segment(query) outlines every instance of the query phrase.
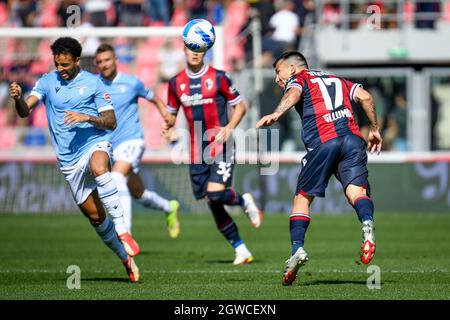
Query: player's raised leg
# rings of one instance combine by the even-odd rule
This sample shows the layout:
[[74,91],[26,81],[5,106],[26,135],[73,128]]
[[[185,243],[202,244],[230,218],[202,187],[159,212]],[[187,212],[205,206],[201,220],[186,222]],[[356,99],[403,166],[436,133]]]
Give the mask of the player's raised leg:
[[362,224],[362,242],[360,252],[360,258],[362,263],[369,264],[373,258],[376,246],[375,237],[374,214],[374,205],[372,199],[367,195],[367,191],[365,187],[349,184],[345,192],[350,205],[351,203],[356,212],[359,220]]
[[207,193],[209,200],[214,199],[214,201],[219,201],[226,205],[234,206],[236,205],[241,206],[248,217],[253,227],[258,228],[260,227],[263,218],[262,211],[257,207],[252,195],[250,193],[246,193],[242,195],[238,193],[232,188],[226,188],[228,189],[217,191]]
[[123,210],[118,193],[117,187],[113,181],[109,169],[109,153],[106,151],[96,150],[91,157],[89,163],[92,174],[94,175],[100,200],[106,209],[108,213],[112,216],[116,231],[130,256],[136,256],[140,250],[137,243],[127,231],[123,214]]
[[219,230],[226,239],[233,247],[235,251],[235,259],[233,262],[234,265],[242,265],[251,263],[254,260],[252,255],[243,241],[240,237],[237,226],[232,218],[225,209],[224,206],[223,198],[217,195],[225,191],[225,185],[213,182],[208,182],[207,189],[208,204],[213,214],[217,226]]
[[130,191],[132,196],[141,204],[145,207],[150,208],[158,209],[164,211],[166,214],[166,219],[167,229],[171,238],[175,239],[179,236],[180,230],[179,213],[180,203],[176,200],[168,200],[156,193],[156,192],[145,189],[144,184],[139,174],[132,172],[129,177],[128,182],[128,187]]
[[123,244],[119,239],[115,229],[114,224],[106,215],[96,190],[94,190],[83,203],[79,205],[82,212],[87,217],[97,233],[106,245],[120,258],[126,269],[130,279],[133,283],[139,281],[139,269],[132,258],[127,253]]
[[284,269],[282,284],[285,286],[291,285],[297,278],[298,270],[309,260],[307,252],[303,249],[306,232],[310,222],[310,212],[309,208],[314,198],[300,193],[295,196],[292,212],[289,218],[290,222],[289,226],[292,246],[291,257],[286,262],[285,271]]

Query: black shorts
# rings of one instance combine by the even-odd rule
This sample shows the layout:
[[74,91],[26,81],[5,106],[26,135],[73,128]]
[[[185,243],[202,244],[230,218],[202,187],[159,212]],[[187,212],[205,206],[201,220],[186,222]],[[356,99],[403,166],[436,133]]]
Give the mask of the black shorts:
[[196,199],[200,199],[206,196],[207,192],[207,186],[208,182],[213,182],[223,184],[227,187],[225,188],[231,187],[232,183],[232,177],[233,173],[234,165],[233,163],[219,162],[220,163],[206,164],[190,164],[189,169],[192,187],[194,195]]
[[296,194],[300,194],[320,197],[324,197],[328,182],[332,174],[341,182],[344,191],[350,183],[367,189],[367,193],[370,197],[370,188],[368,178],[366,144],[363,139],[355,135],[346,135],[328,141],[308,152],[302,160],[302,169],[298,178]]

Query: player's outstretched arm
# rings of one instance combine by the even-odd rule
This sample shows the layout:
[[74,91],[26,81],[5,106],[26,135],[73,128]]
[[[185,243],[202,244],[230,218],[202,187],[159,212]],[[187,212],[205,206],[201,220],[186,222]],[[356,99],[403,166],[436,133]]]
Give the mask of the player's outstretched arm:
[[228,140],[228,139],[232,133],[232,129],[233,131],[238,125],[239,124],[246,113],[247,109],[245,103],[241,101],[235,105],[234,110],[234,111],[230,120],[226,126],[225,127],[221,127],[219,131],[216,135],[214,140],[218,143],[223,143]]
[[15,82],[14,82],[10,84],[9,91],[10,96],[14,101],[15,106],[17,113],[21,118],[25,118],[29,115],[31,110],[38,104],[39,100],[36,96],[32,95],[31,95],[25,100],[23,99],[22,94],[22,90],[20,86]]
[[256,124],[256,128],[259,128],[263,126],[269,126],[276,122],[283,114],[297,104],[300,100],[302,92],[299,88],[291,88],[284,94],[279,104],[274,112],[261,118]]
[[67,125],[72,126],[78,123],[85,122],[91,123],[93,125],[103,129],[112,130],[116,128],[117,124],[115,116],[114,110],[108,110],[101,112],[98,117],[85,114],[83,114],[68,110],[65,110],[65,117],[64,121]]
[[355,97],[355,101],[361,105],[368,119],[369,123],[368,150],[372,153],[376,150],[379,155],[382,147],[382,138],[380,133],[379,128],[374,100],[371,94],[367,91],[360,87],[356,92]]
[[166,112],[167,114],[166,107],[166,106],[163,101],[159,96],[155,95],[154,96],[151,100],[148,100],[153,103],[157,108],[160,114],[163,118],[164,120],[166,117]]

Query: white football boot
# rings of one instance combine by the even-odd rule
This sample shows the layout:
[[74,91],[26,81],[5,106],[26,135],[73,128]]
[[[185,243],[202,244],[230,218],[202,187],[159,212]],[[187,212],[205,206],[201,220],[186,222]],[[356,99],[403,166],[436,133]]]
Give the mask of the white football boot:
[[360,259],[363,264],[369,264],[373,258],[375,251],[375,245],[376,247],[375,238],[375,231],[374,222],[370,220],[362,222],[362,243],[360,253]]
[[246,205],[244,210],[246,214],[249,218],[253,227],[258,228],[260,227],[263,218],[262,211],[258,209],[256,205],[252,195],[250,193],[246,193],[241,196],[245,199],[244,200]]
[[286,266],[283,275],[282,285],[287,286],[292,285],[293,282],[297,279],[297,275],[300,268],[300,267],[304,266],[309,259],[308,256],[307,252],[301,247],[299,248],[298,248],[294,255],[291,256],[286,262]]

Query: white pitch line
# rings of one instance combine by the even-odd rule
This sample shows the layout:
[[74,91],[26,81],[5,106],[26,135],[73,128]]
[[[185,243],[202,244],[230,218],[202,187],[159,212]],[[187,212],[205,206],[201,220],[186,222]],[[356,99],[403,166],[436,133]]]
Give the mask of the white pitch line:
[[[163,270],[141,270],[140,273],[159,274],[200,274],[219,273],[223,274],[242,273],[267,273],[282,274],[281,268],[280,270],[169,270],[171,271]],[[65,270],[32,269],[0,269],[0,273],[66,273]],[[445,269],[416,270],[385,270],[381,269],[381,273],[449,273],[450,271]],[[364,270],[342,270],[334,269],[332,270],[306,270],[303,272],[314,273],[368,273]],[[100,271],[86,271],[87,273],[102,274],[117,274],[123,272],[113,271]]]

